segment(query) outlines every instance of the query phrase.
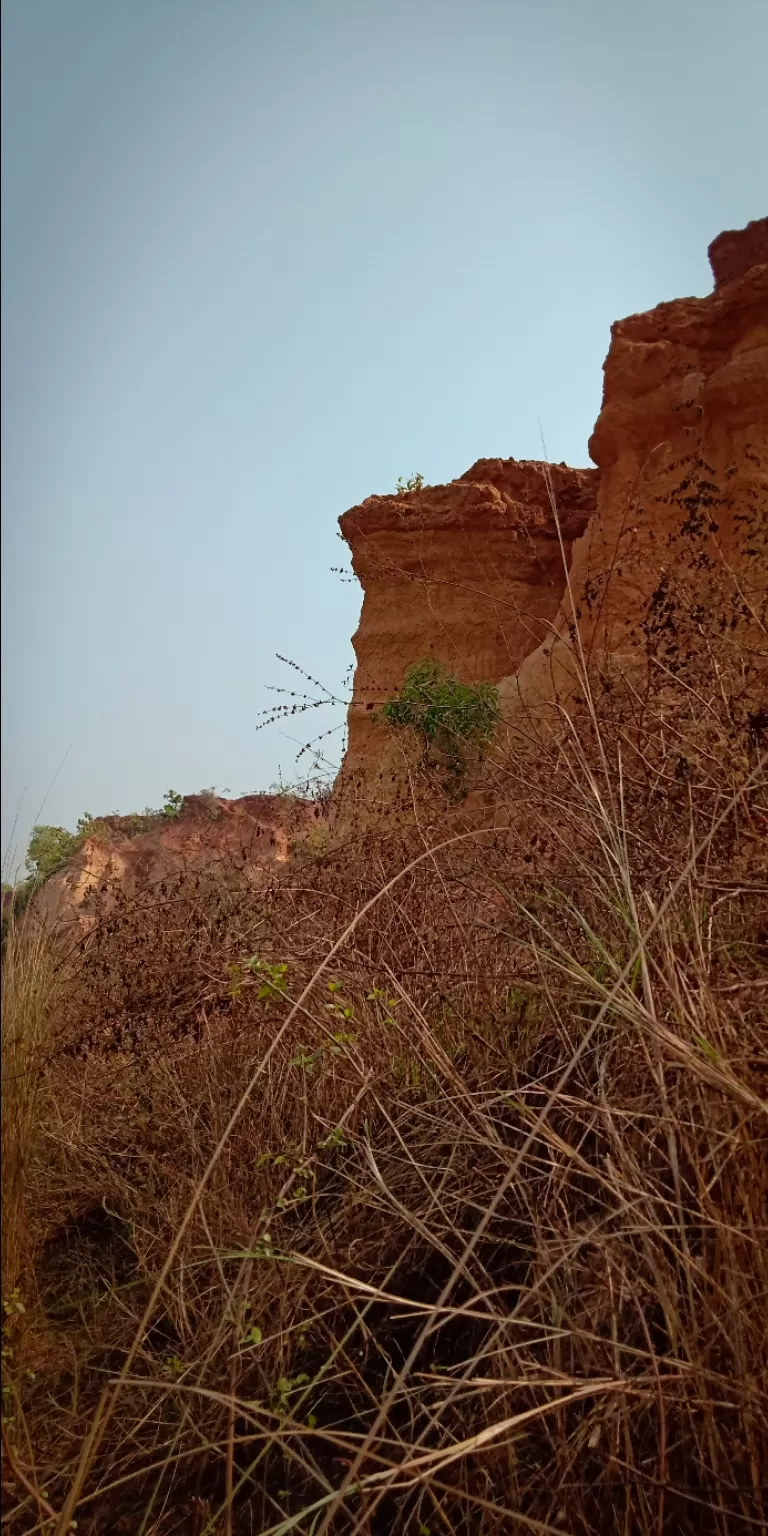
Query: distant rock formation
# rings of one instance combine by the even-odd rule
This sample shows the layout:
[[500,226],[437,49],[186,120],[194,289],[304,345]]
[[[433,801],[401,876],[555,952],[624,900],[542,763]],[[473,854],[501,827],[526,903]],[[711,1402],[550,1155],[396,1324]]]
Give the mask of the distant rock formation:
[[147,818],[109,817],[99,821],[95,835],[86,838],[66,867],[48,879],[33,900],[36,914],[55,926],[75,924],[84,931],[92,925],[94,910],[109,913],[118,891],[130,896],[140,891],[150,894],[153,888],[190,870],[237,872],[257,884],[265,869],[288,860],[294,839],[301,840],[325,819],[321,806],[286,795],[253,795],[232,800],[204,794],[186,796],[178,818],[159,817],[143,831],[134,829]]

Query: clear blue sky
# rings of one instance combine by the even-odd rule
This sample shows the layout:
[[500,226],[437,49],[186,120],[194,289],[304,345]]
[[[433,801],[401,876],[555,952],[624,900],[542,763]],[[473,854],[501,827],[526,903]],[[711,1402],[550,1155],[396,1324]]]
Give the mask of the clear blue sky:
[[670,297],[710,291],[706,244],[719,232],[768,211],[768,6],[757,0],[443,0],[4,0],[3,27],[3,850],[23,844],[52,781],[42,819],[73,826],[78,815],[159,804],[166,788],[252,790],[294,773],[295,744],[277,730],[255,732],[267,683],[291,682],[273,655],[287,653],[332,687],[343,685],[360,593],[330,571],[344,560],[335,518],[350,505],[419,469],[432,483],[454,478],[479,456],[541,457],[540,419],[550,458],[585,464],[612,320]]

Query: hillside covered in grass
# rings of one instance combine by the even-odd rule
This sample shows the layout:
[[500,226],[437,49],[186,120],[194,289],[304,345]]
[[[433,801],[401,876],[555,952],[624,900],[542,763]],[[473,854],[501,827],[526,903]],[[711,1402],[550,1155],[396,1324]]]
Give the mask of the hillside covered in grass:
[[[556,473],[507,461],[481,461],[465,480],[371,499],[343,520],[364,587],[348,754],[330,798],[295,806],[280,858],[219,844],[217,857],[167,858],[145,877],[91,883],[86,923],[76,928],[35,898],[3,942],[3,1477],[8,1532],[188,1533],[198,1536],[429,1536],[503,1532],[727,1535],[764,1529],[768,1508],[768,637],[766,633],[768,220],[713,244],[714,294],[664,305],[615,326],[592,450],[597,480],[561,477],[565,495],[588,498],[564,537]],[[560,585],[534,608],[483,565],[496,543],[532,590],[560,552]],[[460,611],[466,642],[443,619]],[[201,826],[224,824],[200,806]]]

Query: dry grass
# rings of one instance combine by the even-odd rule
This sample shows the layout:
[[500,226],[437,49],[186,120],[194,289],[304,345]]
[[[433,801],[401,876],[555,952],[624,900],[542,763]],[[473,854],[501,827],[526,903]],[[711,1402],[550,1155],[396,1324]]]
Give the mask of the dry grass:
[[3,1224],[2,1285],[4,1299],[15,1290],[22,1271],[28,1267],[28,1174],[37,1150],[41,1088],[49,1046],[50,1021],[57,1002],[58,983],[57,968],[52,948],[40,928],[28,923],[23,930],[11,914],[3,950],[2,1089],[2,1190]]
[[589,679],[582,707],[545,739],[520,737],[493,760],[494,827],[464,826],[413,787],[411,819],[356,844],[300,857],[257,895],[232,873],[176,882],[105,918],[56,991],[52,948],[27,924],[9,940],[4,1031],[28,1087],[4,1104],[3,1150],[12,1153],[3,1220],[11,1236],[8,1275],[23,1296],[6,1364],[9,1531],[80,1532],[433,1536],[499,1532],[743,1533],[768,1529],[768,1238],[766,769],[751,697],[708,675],[703,658],[693,681],[638,688],[629,678]]

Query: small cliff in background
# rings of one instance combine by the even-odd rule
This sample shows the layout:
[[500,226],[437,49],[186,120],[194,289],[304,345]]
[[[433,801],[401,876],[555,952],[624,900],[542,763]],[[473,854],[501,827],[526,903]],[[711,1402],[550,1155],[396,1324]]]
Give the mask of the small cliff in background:
[[256,885],[266,869],[287,862],[294,840],[306,837],[325,818],[322,806],[287,795],[251,795],[232,800],[206,793],[185,796],[179,814],[171,819],[160,813],[153,818],[112,816],[100,820],[92,835],[86,837],[68,865],[46,881],[35,898],[35,910],[53,923],[66,923],[75,916],[83,927],[90,927],[93,911],[110,912],[117,890],[129,897],[195,870],[235,872]]

